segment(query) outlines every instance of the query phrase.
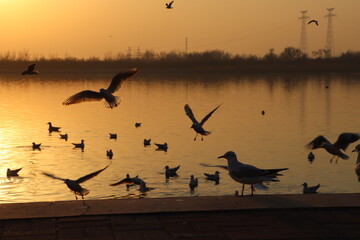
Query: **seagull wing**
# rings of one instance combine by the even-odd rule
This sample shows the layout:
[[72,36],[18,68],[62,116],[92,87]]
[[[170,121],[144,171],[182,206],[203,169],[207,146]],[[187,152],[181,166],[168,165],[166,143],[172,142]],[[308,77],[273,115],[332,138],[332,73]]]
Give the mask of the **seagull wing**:
[[198,122],[194,116],[194,115],[189,105],[187,103],[184,108],[187,116],[191,119],[194,124],[198,123]]
[[120,89],[121,85],[124,81],[132,76],[140,70],[137,68],[133,68],[126,71],[121,72],[117,74],[113,77],[112,81],[109,86],[107,90],[112,93]]
[[76,180],[77,184],[78,182],[79,184],[84,182],[96,176],[108,167],[109,165],[104,168],[95,172],[91,173],[80,178]]
[[31,64],[33,65],[28,66],[28,71],[32,71],[31,72],[35,70],[35,68],[36,64]]
[[86,101],[99,101],[103,99],[103,95],[101,93],[89,90],[85,90],[75,94],[70,97],[63,102],[63,105],[68,105],[80,103]]
[[44,175],[54,179],[65,181],[66,179],[58,177],[52,174],[44,172],[42,172]]
[[133,179],[131,178],[125,178],[115,183],[109,185],[111,186],[115,186],[123,184],[133,184],[135,183]]
[[171,1],[168,5],[168,7],[171,7],[174,1]]
[[360,139],[360,134],[352,133],[344,133],[340,134],[337,140],[337,141],[333,144],[339,148],[344,150],[345,151],[350,144],[354,142],[355,142]]
[[320,135],[307,144],[305,146],[306,149],[310,149],[311,150],[319,148],[326,143],[330,143],[324,136]]
[[200,123],[200,125],[203,125],[211,116],[221,105],[221,104],[218,106],[204,117]]

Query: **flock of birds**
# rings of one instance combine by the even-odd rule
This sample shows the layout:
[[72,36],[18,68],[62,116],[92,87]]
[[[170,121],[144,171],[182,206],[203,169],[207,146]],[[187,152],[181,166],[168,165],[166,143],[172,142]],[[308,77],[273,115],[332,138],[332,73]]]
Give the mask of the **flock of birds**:
[[[227,170],[232,179],[242,184],[242,190],[240,196],[244,196],[244,191],[245,185],[250,185],[252,197],[255,187],[262,188],[268,188],[263,183],[278,182],[278,176],[282,176],[281,172],[289,169],[287,168],[263,169],[247,164],[238,161],[236,154],[232,151],[228,151],[224,155],[217,157],[227,159],[227,165],[216,165],[200,164],[206,167],[217,167]],[[98,101],[103,100],[104,106],[112,109],[118,106],[121,102],[121,98],[112,94],[119,90],[123,82],[138,72],[139,68],[134,68],[121,72],[115,75],[107,89],[100,89],[99,91],[85,90],[72,95],[63,102],[64,106],[89,101]],[[336,163],[339,158],[344,159],[349,159],[349,156],[343,153],[351,143],[357,142],[360,138],[360,134],[356,133],[341,133],[336,142],[332,144],[321,134],[305,145],[305,148],[311,150],[322,148],[332,155],[330,162],[336,157]],[[89,190],[83,188],[80,184],[96,176],[108,168],[110,164],[101,169],[74,180],[59,177],[47,172],[43,172],[44,176],[63,181],[74,194],[77,200],[80,195],[84,200],[84,196],[88,194]],[[217,111],[221,104],[208,113],[200,122],[196,119],[190,106],[187,103],[184,107],[185,114],[188,116],[192,123],[191,128],[196,132],[194,142],[200,134],[202,142],[204,136],[208,136],[211,132],[204,129],[205,122]],[[109,185],[114,186],[125,184],[127,188],[137,185],[140,192],[144,193],[153,189],[146,186],[146,182],[138,177],[130,177],[128,173],[125,178],[115,183]],[[177,176],[177,172],[181,165],[173,168],[166,166],[164,172],[166,179]],[[219,185],[220,179],[220,172],[216,170],[214,174],[204,173],[207,180],[216,182],[214,183]],[[306,182],[302,184],[303,188],[303,193],[315,193],[321,185],[309,186]],[[358,153],[355,172],[358,176],[360,182],[360,143],[354,150]],[[198,184],[198,178],[191,174],[189,184],[190,191],[194,191]],[[28,67],[28,70],[21,74],[39,74],[35,69],[35,63]],[[13,170],[7,169],[7,177],[17,176],[20,169]],[[158,150],[167,151],[169,147],[167,143],[162,144],[156,143]],[[54,126],[48,121],[49,128],[49,132],[59,132],[60,128]],[[79,143],[73,143],[74,148],[84,149],[84,139]],[[114,156],[111,149],[106,151],[106,155],[110,160]],[[308,156],[310,162],[314,161],[315,156],[311,151]],[[33,142],[32,149],[40,149],[41,145]],[[144,146],[150,145],[151,139],[144,139]],[[60,134],[60,138],[67,140],[68,134]],[[117,135],[110,132],[110,139],[116,139]],[[140,127],[142,123],[135,123],[135,127]],[[237,190],[234,195],[239,195]],[[260,113],[264,115],[265,111]],[[172,2],[168,5],[171,7]]]

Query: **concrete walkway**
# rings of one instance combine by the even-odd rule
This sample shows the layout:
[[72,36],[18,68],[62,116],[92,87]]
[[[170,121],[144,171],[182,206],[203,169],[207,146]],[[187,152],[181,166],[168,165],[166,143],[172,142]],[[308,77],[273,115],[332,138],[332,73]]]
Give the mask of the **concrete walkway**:
[[360,194],[317,194],[313,195],[260,195],[240,197],[230,196],[151,199],[102,200],[80,201],[42,202],[38,203],[0,204],[0,218],[1,240],[20,239],[124,239],[187,239],[191,240],[236,239],[360,239]]

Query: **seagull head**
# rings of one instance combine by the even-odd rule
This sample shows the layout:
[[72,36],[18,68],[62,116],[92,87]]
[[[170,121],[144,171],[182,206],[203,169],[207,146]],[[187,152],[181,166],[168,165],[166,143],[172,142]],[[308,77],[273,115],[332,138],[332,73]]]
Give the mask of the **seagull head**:
[[302,186],[307,187],[308,185],[306,182],[301,185]]
[[102,88],[98,91],[101,93],[105,93],[107,91],[103,88]]
[[217,157],[220,158],[224,158],[228,160],[233,159],[237,159],[235,152],[231,151],[226,152],[224,155]]
[[356,152],[360,153],[360,144],[358,144],[352,152]]
[[168,170],[169,168],[169,166],[165,166],[164,170],[165,169]]
[[219,175],[220,173],[221,172],[217,171],[216,170],[215,175]]

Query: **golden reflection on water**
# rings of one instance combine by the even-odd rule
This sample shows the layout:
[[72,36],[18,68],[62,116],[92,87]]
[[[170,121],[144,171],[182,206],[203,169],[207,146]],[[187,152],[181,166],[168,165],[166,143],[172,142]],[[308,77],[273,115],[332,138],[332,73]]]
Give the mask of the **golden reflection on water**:
[[[357,76],[345,77],[336,75],[326,76],[281,76],[225,78],[219,77],[168,79],[143,78],[140,73],[124,83],[118,94],[124,99],[116,109],[107,109],[99,102],[89,102],[65,107],[60,103],[69,96],[84,89],[97,90],[107,86],[111,77],[69,80],[38,76],[34,79],[19,77],[0,77],[0,112],[1,116],[0,127],[0,202],[18,202],[64,200],[75,199],[63,182],[41,175],[42,171],[50,172],[60,177],[75,179],[102,168],[111,162],[110,167],[96,177],[82,184],[90,193],[86,199],[223,195],[232,194],[242,186],[233,181],[224,170],[220,170],[221,177],[219,186],[206,181],[202,173],[212,173],[219,169],[202,167],[200,163],[227,165],[225,161],[216,158],[230,150],[236,151],[240,161],[263,168],[289,167],[278,183],[271,183],[268,191],[257,191],[256,194],[301,193],[300,185],[306,181],[309,185],[321,183],[320,192],[359,192],[359,187],[354,170],[356,155],[348,152],[351,160],[341,161],[337,164],[329,164],[330,155],[322,150],[314,151],[316,157],[313,164],[307,163],[307,152],[302,147],[320,133],[333,142],[341,132],[359,132],[359,121],[358,94],[360,86]],[[203,126],[212,133],[201,141],[193,141],[195,133],[190,127],[192,121],[185,115],[184,108],[185,103],[190,105],[197,119],[201,120],[209,111],[221,103],[223,104]],[[112,187],[108,185],[124,178],[126,173],[144,179],[149,187],[156,188],[145,195],[139,194],[135,187],[127,191],[125,186]],[[165,165],[174,166],[180,165],[179,177],[166,181],[163,173]],[[49,121],[69,135],[68,142],[60,138],[59,133],[48,133],[46,125]],[[6,169],[23,167],[19,178],[6,179]],[[191,194],[188,185],[191,173],[199,178],[199,187]],[[155,151],[154,143],[169,143],[169,152]],[[72,143],[77,143],[85,139],[85,150],[73,149]],[[42,143],[41,152],[31,149],[31,142]],[[152,145],[148,147],[143,146],[143,138],[152,138]],[[107,160],[106,153],[111,148],[114,153],[113,160]],[[109,139],[109,133],[118,133],[117,140]],[[135,129],[134,122],[142,122],[141,127]],[[263,109],[266,115],[260,115]]]

